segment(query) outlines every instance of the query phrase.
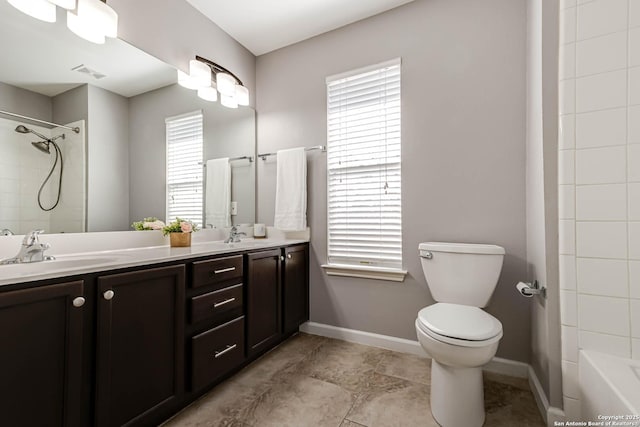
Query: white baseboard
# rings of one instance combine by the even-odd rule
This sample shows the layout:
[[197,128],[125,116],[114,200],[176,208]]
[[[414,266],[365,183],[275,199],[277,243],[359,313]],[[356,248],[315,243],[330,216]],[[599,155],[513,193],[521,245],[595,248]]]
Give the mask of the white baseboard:
[[426,358],[428,357],[417,340],[415,341],[394,337],[356,330],[344,328],[313,322],[307,322],[300,326],[300,331],[310,334],[322,336],[365,345],[382,348],[398,352],[411,354]]
[[528,365],[528,372],[529,384],[537,405],[540,412],[546,420],[548,426],[553,426],[560,422],[564,422],[566,419],[563,409],[551,406],[536,373],[532,366]]
[[515,361],[498,357],[494,357],[488,364],[483,367],[483,371],[495,373],[520,378],[528,378],[528,373],[529,365],[523,362]]

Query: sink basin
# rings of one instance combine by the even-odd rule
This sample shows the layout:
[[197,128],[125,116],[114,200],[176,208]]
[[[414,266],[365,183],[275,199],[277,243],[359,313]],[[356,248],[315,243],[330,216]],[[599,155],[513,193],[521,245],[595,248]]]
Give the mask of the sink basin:
[[68,256],[61,256],[54,260],[30,263],[13,264],[5,265],[0,265],[0,273],[3,273],[18,276],[22,276],[36,274],[43,274],[56,271],[71,270],[120,262],[127,257],[120,255],[97,255],[95,256],[72,255]]
[[240,242],[230,243],[224,243],[224,241],[197,242],[194,246],[199,245],[209,250],[219,250],[223,251],[231,249],[236,249],[240,250],[244,249],[261,248],[267,246],[274,245],[278,243],[271,240],[262,239],[258,240],[248,238],[245,240],[241,240]]

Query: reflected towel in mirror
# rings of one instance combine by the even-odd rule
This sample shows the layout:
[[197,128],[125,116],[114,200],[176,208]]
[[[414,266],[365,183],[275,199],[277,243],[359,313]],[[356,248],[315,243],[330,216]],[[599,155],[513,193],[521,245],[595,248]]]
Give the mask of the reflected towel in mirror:
[[229,158],[219,158],[206,161],[206,192],[205,215],[205,224],[210,224],[217,228],[227,227],[231,226],[230,206],[231,200],[231,170],[229,162]]

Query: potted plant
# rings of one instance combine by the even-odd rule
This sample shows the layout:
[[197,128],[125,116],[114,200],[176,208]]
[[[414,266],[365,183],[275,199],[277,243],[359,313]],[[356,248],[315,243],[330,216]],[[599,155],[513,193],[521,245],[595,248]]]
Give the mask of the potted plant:
[[191,221],[177,217],[176,220],[170,223],[162,228],[163,235],[170,235],[170,247],[187,247],[191,246],[191,233],[199,230],[197,226]]

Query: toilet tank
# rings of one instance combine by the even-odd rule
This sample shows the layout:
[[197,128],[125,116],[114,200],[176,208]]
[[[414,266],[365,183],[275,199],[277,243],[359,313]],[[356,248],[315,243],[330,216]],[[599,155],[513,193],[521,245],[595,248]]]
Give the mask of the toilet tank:
[[423,270],[428,286],[435,301],[456,304],[460,304],[478,307],[484,307],[488,304],[496,286],[502,267],[505,252],[504,248],[495,245],[479,244],[432,242],[427,242],[419,244],[419,249]]

